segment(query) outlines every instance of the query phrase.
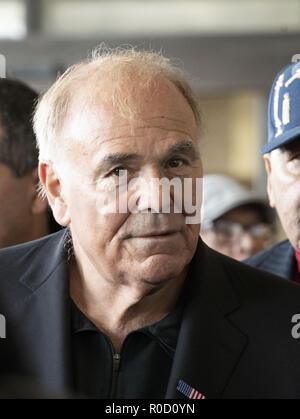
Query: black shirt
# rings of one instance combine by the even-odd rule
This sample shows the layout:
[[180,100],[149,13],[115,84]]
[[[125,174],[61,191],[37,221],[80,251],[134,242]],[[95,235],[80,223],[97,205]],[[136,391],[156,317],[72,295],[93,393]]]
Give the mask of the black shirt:
[[144,399],[164,398],[166,392],[176,346],[182,314],[182,302],[178,303],[175,309],[164,318],[155,324],[135,330],[128,335],[123,343],[120,354],[115,354],[113,347],[108,337],[97,328],[72,302],[72,341],[74,384],[76,393],[84,397],[93,398]]

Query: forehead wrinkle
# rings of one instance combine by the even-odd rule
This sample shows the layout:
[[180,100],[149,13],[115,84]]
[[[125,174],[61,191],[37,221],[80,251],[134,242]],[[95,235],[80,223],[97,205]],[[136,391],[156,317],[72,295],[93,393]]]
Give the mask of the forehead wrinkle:
[[[93,142],[99,142],[99,146],[106,143],[111,141],[115,141],[125,139],[136,139],[143,137],[143,134],[123,132],[125,133],[123,134],[117,133],[112,132],[111,134],[112,135],[107,138],[103,139],[103,137],[113,130],[117,130],[120,128],[107,129],[107,134],[105,134],[98,135],[89,141]],[[168,132],[171,134],[173,132],[183,134],[183,135],[189,137],[193,137],[187,131],[179,129],[171,129],[166,127],[162,127],[156,126],[157,127],[149,126],[145,126],[141,127],[134,128],[134,129],[138,130],[141,129],[159,129],[163,131]],[[160,139],[161,141],[166,140],[169,138],[167,137],[165,138]],[[192,141],[193,143],[193,140],[189,140]]]
[[169,121],[178,123],[182,124],[186,124],[186,122],[187,121],[176,118],[172,118],[168,116],[161,115],[157,115],[152,117],[147,118],[143,118],[144,121],[152,121],[157,119],[158,120],[169,120]]

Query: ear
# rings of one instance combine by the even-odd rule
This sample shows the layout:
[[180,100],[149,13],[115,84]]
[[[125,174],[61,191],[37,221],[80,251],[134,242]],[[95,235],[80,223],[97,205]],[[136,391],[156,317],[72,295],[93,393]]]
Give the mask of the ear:
[[38,169],[34,169],[31,175],[31,180],[33,191],[33,196],[32,200],[31,209],[32,214],[37,215],[39,215],[45,213],[48,207],[48,203],[46,197],[42,197],[38,192],[37,187],[38,189],[39,178],[38,173]]
[[271,153],[268,153],[263,156],[265,164],[265,168],[267,173],[267,191],[269,199],[269,203],[272,208],[275,208],[275,202],[273,197],[272,178],[272,164]]
[[68,207],[62,194],[61,182],[52,164],[50,163],[39,163],[39,177],[44,189],[48,199],[49,205],[51,206],[54,218],[60,225],[65,226],[69,225],[71,220],[69,216]]

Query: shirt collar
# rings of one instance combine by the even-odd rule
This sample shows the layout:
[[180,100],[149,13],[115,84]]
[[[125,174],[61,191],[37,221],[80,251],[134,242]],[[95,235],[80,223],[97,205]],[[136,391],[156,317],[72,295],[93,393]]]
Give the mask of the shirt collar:
[[[169,314],[159,321],[151,325],[140,328],[130,333],[135,333],[137,332],[144,333],[158,340],[167,351],[175,352],[181,321],[183,309],[183,298],[180,298],[176,306]],[[72,334],[90,331],[91,332],[104,333],[95,326],[75,304],[71,299],[71,322]]]

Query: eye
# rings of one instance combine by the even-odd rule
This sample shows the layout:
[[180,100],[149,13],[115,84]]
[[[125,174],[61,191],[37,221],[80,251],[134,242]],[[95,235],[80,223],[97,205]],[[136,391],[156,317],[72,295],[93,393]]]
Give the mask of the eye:
[[125,167],[121,166],[119,167],[117,167],[112,170],[109,174],[109,175],[113,175],[118,177],[122,177],[126,175],[127,173],[127,169]]
[[179,159],[173,159],[168,162],[168,166],[172,168],[177,168],[181,167],[188,162],[184,161],[186,160],[181,159],[177,158]]

